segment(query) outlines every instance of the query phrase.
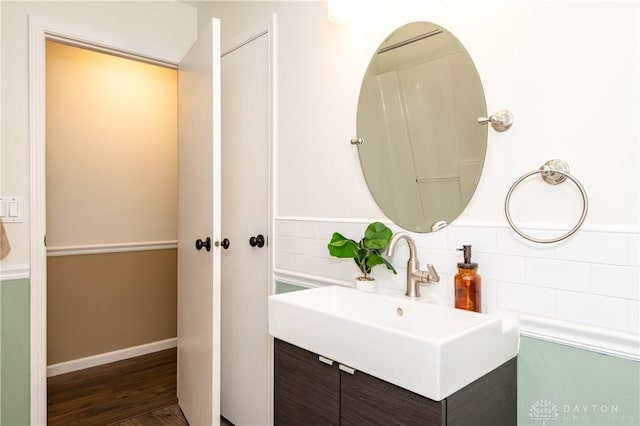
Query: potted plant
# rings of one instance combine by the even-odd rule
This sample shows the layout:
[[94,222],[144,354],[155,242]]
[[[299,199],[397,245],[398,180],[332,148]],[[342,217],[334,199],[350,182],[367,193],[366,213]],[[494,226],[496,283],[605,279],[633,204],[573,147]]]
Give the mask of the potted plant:
[[332,256],[340,258],[352,258],[363,275],[356,277],[356,287],[369,287],[370,291],[375,289],[374,280],[370,275],[372,268],[377,265],[384,265],[389,270],[396,274],[397,272],[393,266],[382,256],[381,251],[385,249],[391,239],[393,232],[387,226],[380,222],[373,222],[367,227],[363,238],[358,242],[347,238],[337,232],[333,233],[331,240],[328,245],[329,252]]

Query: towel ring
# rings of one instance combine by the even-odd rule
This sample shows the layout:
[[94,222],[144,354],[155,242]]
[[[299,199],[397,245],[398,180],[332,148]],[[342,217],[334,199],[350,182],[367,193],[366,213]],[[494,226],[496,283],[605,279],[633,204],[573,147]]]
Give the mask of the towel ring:
[[[507,220],[512,229],[520,236],[532,242],[545,244],[559,242],[571,236],[578,230],[585,220],[588,209],[588,200],[586,192],[584,188],[578,180],[569,174],[569,167],[563,160],[550,160],[537,170],[528,173],[519,178],[511,187],[506,196],[504,209]],[[537,239],[526,234],[515,225],[510,215],[509,206],[511,196],[514,190],[522,181],[536,174],[540,174],[545,181],[550,184],[558,184],[563,182],[567,179],[571,180],[577,187],[580,191],[582,198],[583,211],[576,225],[569,231],[565,234],[556,238],[548,239]]]

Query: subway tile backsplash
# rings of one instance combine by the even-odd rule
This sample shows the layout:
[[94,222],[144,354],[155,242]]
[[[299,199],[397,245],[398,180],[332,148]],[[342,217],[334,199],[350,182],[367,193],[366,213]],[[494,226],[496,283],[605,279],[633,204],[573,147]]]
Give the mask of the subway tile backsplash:
[[615,297],[620,297],[635,300],[640,300],[640,268],[631,266],[616,266],[610,265],[594,264],[592,267],[592,293],[597,294]]
[[591,288],[591,266],[581,262],[552,259],[527,258],[525,262],[525,283],[534,286],[577,291],[589,291]]
[[629,265],[638,267],[640,264],[640,235],[636,233],[637,234],[628,234],[629,248]]
[[[443,304],[453,306],[453,279],[463,255],[455,249],[464,244],[473,245],[473,261],[479,263],[479,272],[483,279],[483,307],[485,312],[513,319],[519,312],[636,334],[640,333],[639,316],[640,282],[639,251],[640,239],[637,232],[578,231],[572,238],[555,244],[534,244],[519,237],[510,228],[492,225],[454,225],[432,234],[411,234],[418,247],[418,257],[422,266],[432,262],[441,276],[440,283],[422,287],[422,293],[438,297]],[[359,272],[353,261],[333,258],[328,254],[327,245],[333,232],[340,232],[349,238],[360,239],[369,222],[288,218],[280,218],[275,220],[275,268],[280,271],[300,273],[350,285]],[[373,276],[378,278],[378,285],[397,290],[404,290],[408,251],[402,242],[391,261],[399,273],[395,276],[381,267],[374,268]],[[537,237],[546,238],[559,235],[559,231],[537,230]],[[401,229],[394,225],[389,225],[395,233]]]
[[548,317],[556,317],[556,303],[555,292],[550,289],[532,286],[507,283],[499,283],[497,290],[497,307],[518,312],[543,316]]
[[569,239],[565,243],[558,246],[556,252],[558,257],[569,260],[584,262],[618,265],[628,265],[630,253],[629,248],[629,239],[627,234],[621,233],[591,232],[578,232],[575,236]]
[[640,334],[640,301],[629,301],[629,332],[636,334]]
[[562,291],[558,291],[556,295],[556,315],[557,319],[606,328],[627,331],[629,315],[629,307],[628,300],[617,298],[581,293]]

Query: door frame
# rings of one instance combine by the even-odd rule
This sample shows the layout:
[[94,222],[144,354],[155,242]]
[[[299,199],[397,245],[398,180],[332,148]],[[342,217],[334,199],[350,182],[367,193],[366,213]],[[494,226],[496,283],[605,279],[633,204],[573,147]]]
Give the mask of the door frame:
[[30,188],[29,192],[30,212],[30,401],[30,424],[43,425],[47,423],[47,313],[46,248],[44,241],[46,230],[46,160],[45,153],[46,135],[45,131],[46,111],[45,77],[46,71],[45,43],[48,39],[67,42],[80,47],[88,47],[130,58],[176,68],[180,58],[172,57],[147,50],[143,47],[117,43],[94,34],[86,33],[56,22],[29,15],[29,110]]
[[[268,134],[267,138],[268,150],[267,166],[269,178],[267,192],[268,213],[267,221],[268,225],[267,234],[267,274],[269,282],[268,291],[269,295],[275,294],[276,285],[274,271],[275,247],[275,226],[274,218],[276,214],[276,207],[275,203],[276,189],[275,179],[276,157],[275,152],[277,131],[276,120],[276,52],[277,33],[276,28],[276,14],[272,13],[267,17],[245,28],[231,37],[221,40],[221,58],[262,36],[267,36],[268,60],[267,70],[269,74],[267,78],[268,92]],[[271,425],[273,423],[273,385],[274,381],[273,360],[274,339],[269,338],[269,357],[268,361],[269,369],[268,404],[268,417]],[[224,82],[222,88],[224,91]]]

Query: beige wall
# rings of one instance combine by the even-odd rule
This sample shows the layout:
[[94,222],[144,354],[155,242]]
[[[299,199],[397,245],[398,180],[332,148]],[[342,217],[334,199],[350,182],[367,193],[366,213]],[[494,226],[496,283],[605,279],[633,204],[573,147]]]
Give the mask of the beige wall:
[[177,70],[48,41],[46,47],[46,130],[47,246],[52,253],[60,254],[56,247],[74,248],[80,255],[48,257],[48,364],[53,364],[176,337],[177,254],[176,249],[99,254],[84,254],[88,245],[93,250],[116,244],[135,244],[176,240],[177,234]]
[[0,1],[1,85],[0,95],[2,103],[0,145],[2,163],[0,167],[0,187],[2,194],[23,196],[25,201],[25,223],[10,225],[7,230],[13,251],[0,262],[0,273],[7,268],[28,269],[29,261],[29,116],[29,90],[28,29],[30,18],[35,17],[63,29],[70,29],[75,33],[86,34],[90,39],[100,40],[135,51],[147,52],[149,56],[161,57],[177,63],[188,49],[196,37],[197,10],[186,4],[170,1]]
[[48,41],[46,47],[46,133],[47,241],[48,247],[175,240],[177,236],[177,74],[175,70]]
[[48,326],[47,339],[48,365],[176,337],[176,304],[177,254],[175,249],[154,251],[54,257],[48,257]]

